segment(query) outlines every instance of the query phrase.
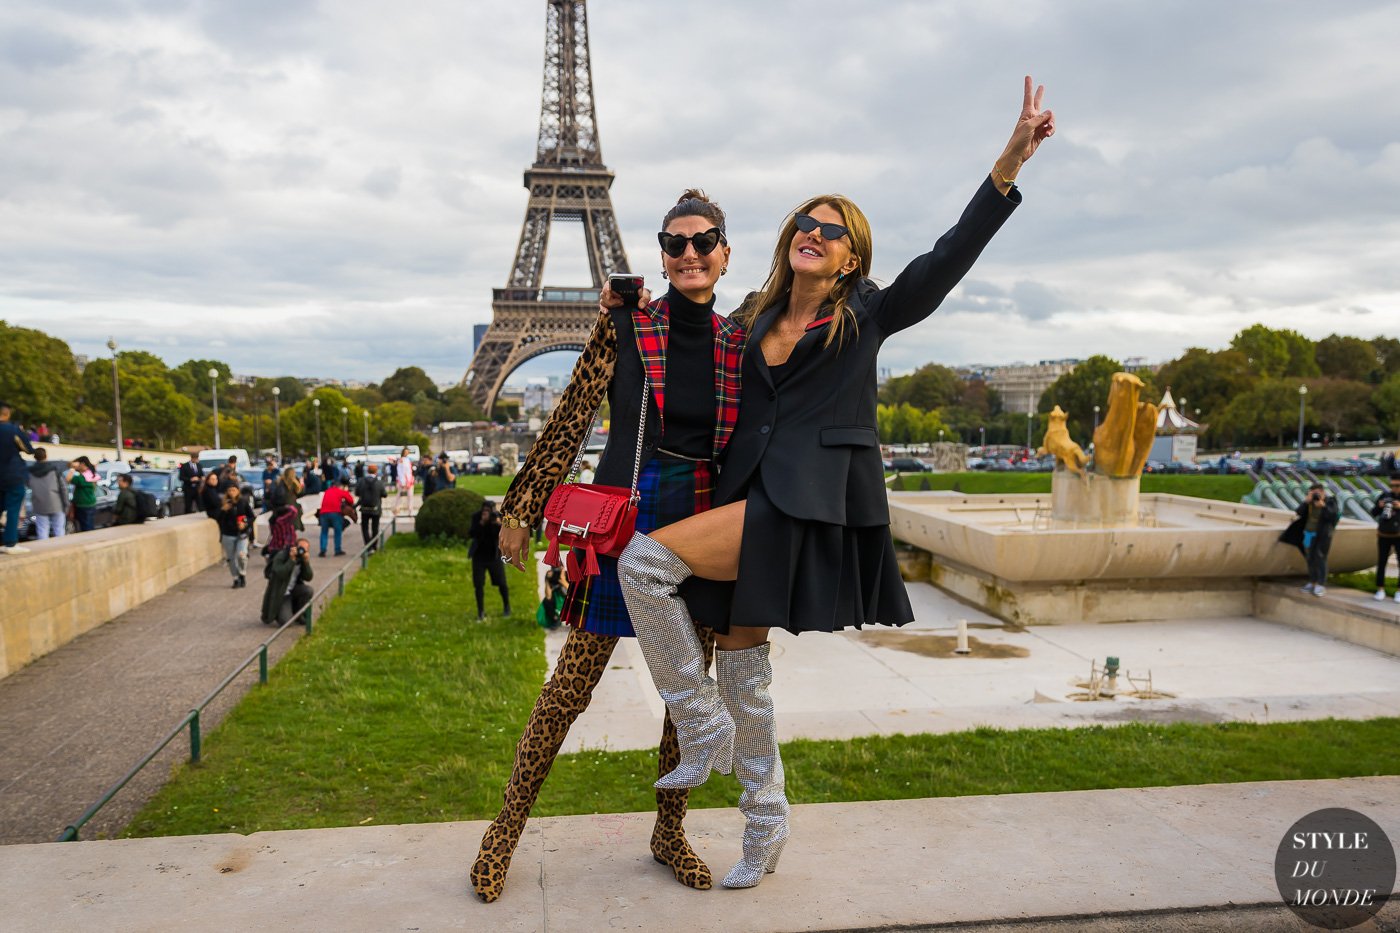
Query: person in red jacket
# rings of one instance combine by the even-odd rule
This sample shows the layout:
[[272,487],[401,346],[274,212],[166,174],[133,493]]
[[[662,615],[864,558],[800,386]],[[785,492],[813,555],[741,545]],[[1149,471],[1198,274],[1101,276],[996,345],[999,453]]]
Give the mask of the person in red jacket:
[[325,557],[329,531],[334,530],[335,556],[343,556],[342,539],[345,521],[342,511],[343,506],[348,504],[353,511],[354,499],[348,488],[349,482],[348,475],[344,475],[324,493],[318,511],[318,517],[321,530],[319,557]]

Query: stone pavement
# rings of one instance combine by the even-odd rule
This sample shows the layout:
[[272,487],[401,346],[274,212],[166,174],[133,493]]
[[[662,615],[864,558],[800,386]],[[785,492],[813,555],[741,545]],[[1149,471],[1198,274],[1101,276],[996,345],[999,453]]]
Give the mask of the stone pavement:
[[[1008,728],[1074,726],[1135,721],[1261,722],[1334,717],[1353,719],[1400,716],[1400,658],[1306,630],[1253,618],[1235,618],[1017,627],[983,614],[928,584],[908,585],[917,621],[901,628],[876,627],[836,634],[772,632],[775,698],[781,738],[845,739],[877,734],[954,732],[984,725]],[[663,709],[634,639],[623,639],[588,708],[573,725],[563,750],[652,748],[659,739]],[[1102,661],[1113,654],[1135,678],[1152,673],[1154,689],[1175,695],[1171,699],[1076,703],[1068,698],[1088,676],[1091,660]],[[951,654],[958,619],[968,620],[973,653],[966,657]],[[552,666],[565,636],[557,631],[546,636],[547,653]]]
[[[176,723],[275,630],[260,623],[264,559],[254,551],[250,556],[247,588],[232,590],[230,572],[222,562],[191,577],[166,592],[0,680],[0,844],[50,842],[172,729]],[[89,839],[118,832],[165,781],[174,766],[189,757],[188,734],[181,734],[82,829],[82,838]],[[256,662],[201,713],[202,730],[207,734],[258,679]],[[349,562],[352,574],[360,565],[353,557],[317,559],[316,527],[308,525],[317,590]],[[269,664],[275,663],[304,632],[294,625],[269,647]],[[342,540],[350,556],[363,547],[357,528]]]
[[[270,931],[511,930],[588,931],[751,931],[929,929],[1060,930],[1305,930],[1281,905],[1273,871],[1276,849],[1295,820],[1317,809],[1345,805],[1374,819],[1394,842],[1400,841],[1400,776],[1337,780],[1245,783],[795,806],[791,819],[792,837],[778,871],[753,890],[697,892],[680,886],[647,850],[653,813],[558,817],[531,821],[515,856],[505,894],[496,904],[481,904],[469,891],[465,874],[486,822],[470,822],[103,841],[0,848],[0,890],[5,891],[5,928],[20,931],[167,931],[256,929]],[[693,811],[686,823],[696,851],[720,874],[739,856],[742,819],[736,809]],[[1378,920],[1358,929],[1396,930],[1400,905],[1392,898]]]

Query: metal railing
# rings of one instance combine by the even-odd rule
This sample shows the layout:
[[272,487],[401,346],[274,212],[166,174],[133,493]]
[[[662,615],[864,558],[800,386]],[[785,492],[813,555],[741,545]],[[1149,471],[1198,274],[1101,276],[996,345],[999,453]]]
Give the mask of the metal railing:
[[355,560],[359,560],[361,570],[367,566],[369,556],[383,546],[384,542],[396,532],[399,516],[391,515],[388,527],[384,528],[337,572],[334,578],[313,595],[304,606],[282,624],[251,654],[202,700],[188,712],[164,738],[77,819],[66,827],[57,842],[78,841],[80,830],[144,768],[188,727],[191,763],[200,763],[202,750],[201,712],[256,660],[258,666],[260,686],[268,683],[268,647],[304,615],[306,635],[312,635],[314,609],[318,602],[334,585],[338,596],[344,593],[346,574]]

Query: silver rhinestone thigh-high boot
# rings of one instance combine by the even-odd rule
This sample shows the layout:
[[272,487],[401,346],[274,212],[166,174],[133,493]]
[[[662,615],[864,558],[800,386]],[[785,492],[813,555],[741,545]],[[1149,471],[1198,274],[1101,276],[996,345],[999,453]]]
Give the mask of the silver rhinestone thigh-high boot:
[[746,888],[756,886],[766,874],[774,871],[789,835],[787,820],[790,808],[785,793],[785,776],[776,735],[775,711],[769,689],[772,679],[768,642],[753,648],[716,652],[716,675],[720,693],[736,724],[734,763],[736,775],[743,789],[738,806],[747,820],[743,836],[743,857],[722,881],[725,888]]
[[713,769],[727,775],[732,769],[735,724],[721,699],[715,681],[707,674],[703,650],[685,602],[676,595],[677,586],[692,574],[688,566],[668,549],[643,534],[635,534],[618,559],[617,568],[624,597],[637,639],[657,690],[667,706],[676,729],[681,755],[678,766],[655,783],[655,788],[688,788],[703,785]]

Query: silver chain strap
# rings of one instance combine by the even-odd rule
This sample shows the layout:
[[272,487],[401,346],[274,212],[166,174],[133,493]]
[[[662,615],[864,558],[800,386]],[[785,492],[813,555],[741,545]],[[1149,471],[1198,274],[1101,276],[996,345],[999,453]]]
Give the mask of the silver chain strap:
[[[644,373],[644,377],[637,443],[634,462],[634,474],[631,486],[631,496],[634,501],[638,498],[638,487],[643,448],[643,442],[649,404],[649,375]],[[603,403],[601,401],[586,426],[586,430],[577,455],[565,482],[575,482],[579,473],[588,441],[591,436],[593,428],[601,412]]]

